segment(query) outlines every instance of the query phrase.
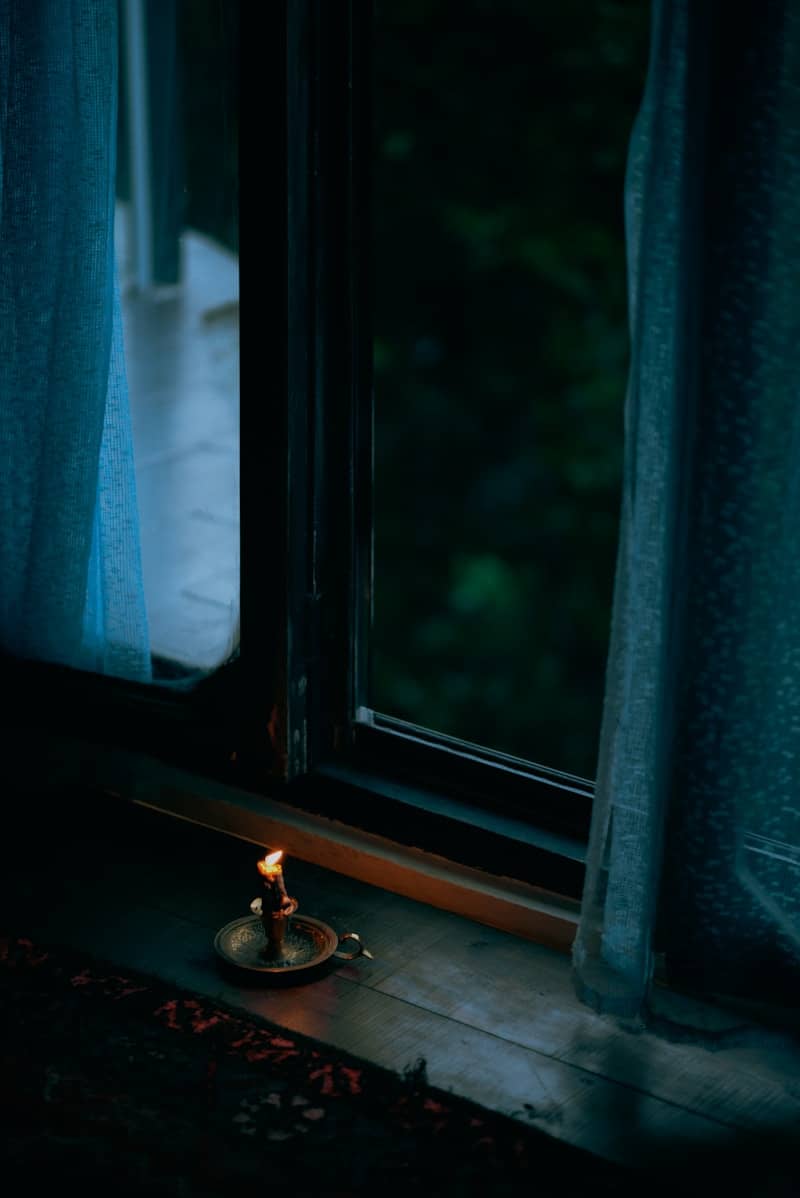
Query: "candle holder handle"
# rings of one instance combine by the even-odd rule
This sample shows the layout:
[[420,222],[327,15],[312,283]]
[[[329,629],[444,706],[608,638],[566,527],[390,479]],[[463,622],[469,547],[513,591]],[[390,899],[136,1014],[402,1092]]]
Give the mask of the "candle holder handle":
[[359,935],[354,932],[348,932],[339,937],[339,945],[348,940],[356,942],[357,946],[353,952],[344,952],[339,949],[334,951],[333,956],[343,960],[353,960],[360,956],[363,956],[369,959],[374,959],[373,955],[363,944]]

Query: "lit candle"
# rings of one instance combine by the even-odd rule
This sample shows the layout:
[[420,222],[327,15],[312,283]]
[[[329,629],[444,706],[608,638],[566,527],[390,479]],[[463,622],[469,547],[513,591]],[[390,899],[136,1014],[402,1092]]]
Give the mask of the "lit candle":
[[269,960],[275,961],[283,957],[286,932],[289,917],[297,910],[297,901],[288,896],[284,882],[281,861],[284,852],[279,850],[258,861],[258,869],[263,881],[265,892],[265,900],[256,899],[251,905],[251,909],[261,920],[266,939],[263,955]]
[[285,886],[281,861],[283,854],[281,849],[258,861],[257,865],[263,881],[266,894],[266,909],[272,912],[279,913],[292,903],[287,893]]

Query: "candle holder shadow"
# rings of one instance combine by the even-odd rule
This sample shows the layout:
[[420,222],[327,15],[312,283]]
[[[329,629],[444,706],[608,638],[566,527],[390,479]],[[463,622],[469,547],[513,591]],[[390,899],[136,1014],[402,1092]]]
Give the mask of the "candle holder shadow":
[[[320,920],[303,914],[293,914],[285,917],[286,925],[282,938],[282,951],[278,960],[269,957],[269,940],[261,915],[245,916],[232,921],[219,930],[215,938],[214,946],[224,965],[239,975],[246,974],[262,983],[296,985],[315,980],[332,967],[336,960],[352,960],[359,956],[372,957],[361,941],[357,933],[349,932],[340,937],[331,927]],[[354,951],[343,951],[339,946],[348,941],[354,942]]]

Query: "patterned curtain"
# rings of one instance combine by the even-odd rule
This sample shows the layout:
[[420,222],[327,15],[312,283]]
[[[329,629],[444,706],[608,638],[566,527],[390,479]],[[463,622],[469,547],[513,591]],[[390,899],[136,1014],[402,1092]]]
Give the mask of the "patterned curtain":
[[573,954],[578,992],[598,1009],[630,1015],[645,1003],[657,952],[664,954],[667,979],[702,993],[727,993],[774,1001],[800,982],[800,338],[800,7],[786,0],[761,5],[655,0],[648,82],[631,143],[626,190],[632,359],[626,409],[624,496],[597,788],[581,923]]
[[0,645],[6,652],[141,681],[150,679],[150,659],[141,570],[132,442],[113,245],[117,116],[118,26],[117,0],[0,0]]

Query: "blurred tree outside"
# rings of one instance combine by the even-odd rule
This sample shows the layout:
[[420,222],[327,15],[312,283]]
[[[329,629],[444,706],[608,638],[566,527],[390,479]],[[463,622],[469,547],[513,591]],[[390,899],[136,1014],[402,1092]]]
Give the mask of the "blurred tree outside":
[[610,619],[620,497],[623,409],[628,361],[623,186],[628,143],[646,75],[650,11],[644,0],[563,0],[556,5],[519,0],[375,0],[373,144],[375,447],[375,581],[370,704],[381,712],[584,777],[594,777]]

